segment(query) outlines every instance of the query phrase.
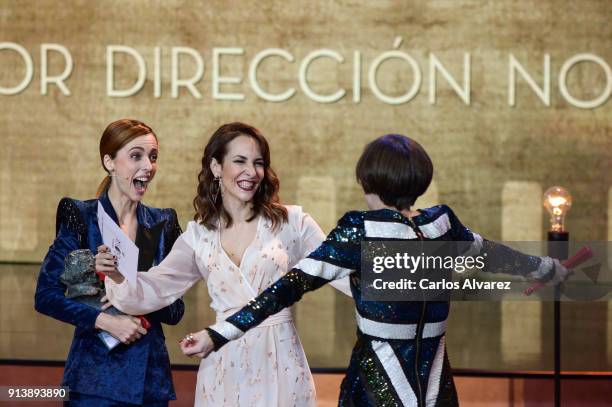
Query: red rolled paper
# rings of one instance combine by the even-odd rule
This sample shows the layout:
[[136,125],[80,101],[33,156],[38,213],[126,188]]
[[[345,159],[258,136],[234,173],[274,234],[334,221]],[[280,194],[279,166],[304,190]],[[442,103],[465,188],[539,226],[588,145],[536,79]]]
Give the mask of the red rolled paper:
[[[575,255],[566,260],[561,263],[566,269],[571,269],[586,261],[592,257],[593,253],[591,249],[587,246],[583,246]],[[526,296],[530,296],[533,292],[545,285],[545,283],[538,281],[523,291]],[[570,270],[570,274],[572,271]]]

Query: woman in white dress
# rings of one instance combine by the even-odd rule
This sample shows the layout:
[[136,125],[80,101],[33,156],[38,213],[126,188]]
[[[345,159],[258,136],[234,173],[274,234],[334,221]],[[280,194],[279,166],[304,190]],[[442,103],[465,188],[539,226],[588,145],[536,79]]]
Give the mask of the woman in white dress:
[[[217,321],[223,321],[264,290],[321,243],[326,237],[314,220],[299,207],[280,205],[278,197],[279,181],[270,165],[269,144],[256,128],[240,123],[230,123],[218,128],[204,150],[197,194],[194,203],[196,214],[163,262],[139,276],[136,287],[129,285],[117,271],[107,273],[107,296],[113,305],[127,313],[137,315],[157,310],[175,301],[200,279],[205,278]],[[267,319],[258,327],[201,362],[197,380],[196,406],[316,406],[314,383],[289,310],[285,310]],[[338,282],[336,287],[350,296],[348,280]],[[105,262],[104,254],[99,254],[96,261],[101,264]],[[180,344],[184,352],[187,342]]]

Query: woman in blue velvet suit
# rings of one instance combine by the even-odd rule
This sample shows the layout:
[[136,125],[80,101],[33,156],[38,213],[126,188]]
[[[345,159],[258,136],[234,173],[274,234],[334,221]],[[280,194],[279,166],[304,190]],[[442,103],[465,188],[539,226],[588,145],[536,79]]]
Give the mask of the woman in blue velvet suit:
[[[97,220],[97,207],[99,201],[107,213],[135,243],[139,247],[138,270],[146,270],[159,263],[168,253],[181,231],[174,209],[160,209],[148,207],[140,202],[156,172],[158,149],[157,138],[152,129],[140,121],[123,119],[112,123],[105,130],[100,142],[100,153],[102,164],[108,175],[99,187],[97,199],[81,201],[64,197],[59,203],[56,222],[56,237],[45,258],[39,275],[35,297],[35,307],[37,311],[75,326],[75,333],[66,363],[62,385],[70,387],[70,406],[131,406],[135,405],[164,406],[171,400],[176,398],[172,382],[170,365],[161,323],[176,325],[184,314],[184,303],[179,299],[169,306],[145,316],[151,325],[146,330],[139,318],[127,315],[111,315],[65,296],[66,286],[60,279],[64,266],[64,260],[69,253],[77,249],[88,249],[95,254],[103,243]],[[109,351],[98,336],[99,330],[105,330],[120,340],[121,344]],[[103,271],[115,265],[98,254],[96,258],[96,271]]]

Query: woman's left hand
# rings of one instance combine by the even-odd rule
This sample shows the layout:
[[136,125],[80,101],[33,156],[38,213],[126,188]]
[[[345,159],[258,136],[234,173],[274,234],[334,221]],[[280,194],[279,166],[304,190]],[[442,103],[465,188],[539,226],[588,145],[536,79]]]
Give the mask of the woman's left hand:
[[556,259],[553,259],[553,267],[551,271],[552,276],[545,284],[549,286],[555,286],[561,283],[565,282],[569,275],[572,271],[568,269],[562,264],[560,260]]
[[112,280],[117,284],[121,284],[125,279],[121,273],[117,269],[117,260],[115,256],[111,253],[109,247],[102,245],[97,248],[98,253],[95,256],[95,262],[96,272],[101,273]]
[[214,349],[214,345],[207,331],[203,330],[195,333],[189,334],[179,342],[181,350],[186,356],[193,357],[205,358]]

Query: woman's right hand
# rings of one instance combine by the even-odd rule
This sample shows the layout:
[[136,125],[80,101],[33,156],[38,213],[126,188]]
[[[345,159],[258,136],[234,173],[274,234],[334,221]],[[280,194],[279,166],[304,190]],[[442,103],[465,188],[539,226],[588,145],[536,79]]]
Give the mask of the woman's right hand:
[[124,277],[117,269],[117,261],[115,256],[110,253],[110,249],[106,245],[102,245],[97,248],[98,252],[95,257],[95,262],[96,272],[104,274],[107,277],[113,280],[115,283],[120,284],[124,281]]
[[106,331],[126,345],[139,339],[148,332],[141,324],[141,320],[139,318],[127,315],[110,315],[103,312],[99,314],[96,320],[95,327]]

